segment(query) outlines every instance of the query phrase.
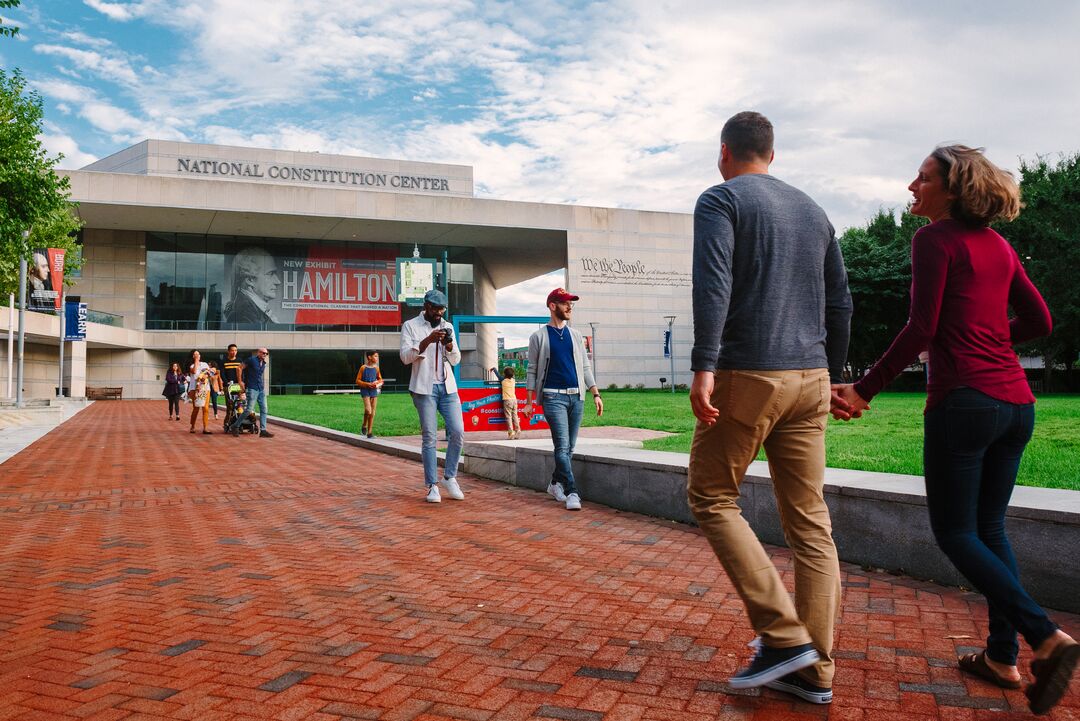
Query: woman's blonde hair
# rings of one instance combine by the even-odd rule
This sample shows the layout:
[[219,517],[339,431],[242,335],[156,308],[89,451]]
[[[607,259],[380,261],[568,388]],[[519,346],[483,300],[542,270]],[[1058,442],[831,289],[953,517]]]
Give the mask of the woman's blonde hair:
[[956,197],[950,210],[952,217],[970,225],[985,226],[999,219],[1010,221],[1018,216],[1022,207],[1019,188],[1011,173],[996,166],[984,156],[982,148],[973,148],[962,145],[947,145],[938,147],[930,154],[940,164],[947,191]]

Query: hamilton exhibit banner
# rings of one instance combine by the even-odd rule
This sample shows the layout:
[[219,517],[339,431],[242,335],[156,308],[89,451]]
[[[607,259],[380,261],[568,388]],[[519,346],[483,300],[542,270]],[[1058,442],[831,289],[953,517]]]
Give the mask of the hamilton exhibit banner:
[[[386,326],[401,325],[400,306],[396,300],[396,250],[311,245],[295,256],[273,253],[267,247],[253,245],[226,256],[224,280],[221,296],[221,317],[224,322],[241,327],[255,325],[260,327],[279,324],[316,325],[367,325]],[[209,308],[206,316],[209,320],[216,314]]]

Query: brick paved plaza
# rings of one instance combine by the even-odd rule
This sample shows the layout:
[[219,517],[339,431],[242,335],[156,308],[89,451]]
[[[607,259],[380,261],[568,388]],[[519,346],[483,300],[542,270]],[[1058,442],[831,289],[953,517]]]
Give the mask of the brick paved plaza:
[[[167,422],[165,402],[98,402],[0,467],[0,719],[419,719],[600,721],[742,719],[918,720],[1030,718],[1023,695],[960,676],[954,654],[980,647],[986,609],[978,597],[953,589],[846,566],[834,704],[813,707],[771,691],[731,695],[721,682],[748,658],[751,633],[737,597],[697,529],[593,506],[572,514],[542,494],[462,476],[466,501],[425,504],[420,464],[282,430],[273,438],[188,435],[186,423]],[[1075,686],[1049,718],[1080,720],[1080,697]],[[1074,635],[1080,628],[1077,616],[1054,615]],[[787,550],[772,549],[778,565],[790,569]]]

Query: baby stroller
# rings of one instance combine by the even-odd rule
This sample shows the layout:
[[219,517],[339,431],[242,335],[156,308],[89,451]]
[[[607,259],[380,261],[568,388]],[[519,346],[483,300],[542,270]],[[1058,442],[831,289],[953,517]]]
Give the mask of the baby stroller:
[[235,383],[229,383],[226,391],[228,395],[228,406],[223,426],[225,432],[238,436],[241,432],[256,433],[258,429],[254,415],[247,412],[246,400],[239,384]]

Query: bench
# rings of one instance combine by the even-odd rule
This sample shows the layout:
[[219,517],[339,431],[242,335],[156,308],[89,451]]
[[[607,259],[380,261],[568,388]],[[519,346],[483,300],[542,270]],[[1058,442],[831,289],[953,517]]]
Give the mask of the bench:
[[312,392],[317,395],[328,394],[359,394],[361,389],[317,389]]
[[86,389],[86,396],[88,400],[122,400],[123,387],[88,387]]

